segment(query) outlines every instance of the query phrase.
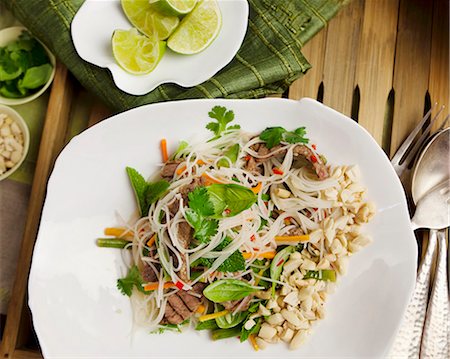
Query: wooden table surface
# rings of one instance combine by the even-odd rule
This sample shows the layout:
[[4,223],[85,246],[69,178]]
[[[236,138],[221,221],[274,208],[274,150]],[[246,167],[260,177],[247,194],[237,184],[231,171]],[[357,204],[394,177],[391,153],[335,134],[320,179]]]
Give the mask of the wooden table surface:
[[[354,0],[303,48],[303,53],[313,66],[306,75],[295,82],[284,96],[294,100],[310,96],[351,117],[370,132],[390,158],[404,139],[433,104],[449,106],[449,0]],[[40,358],[38,343],[32,330],[29,311],[26,305],[27,295],[27,280],[33,247],[38,227],[48,177],[56,157],[64,144],[71,136],[71,112],[77,107],[77,102],[86,100],[86,92],[67,71],[63,65],[58,64],[55,79],[52,87],[34,180],[18,269],[0,349],[0,358]],[[89,118],[83,126],[89,126],[112,114],[101,103],[93,101]]]

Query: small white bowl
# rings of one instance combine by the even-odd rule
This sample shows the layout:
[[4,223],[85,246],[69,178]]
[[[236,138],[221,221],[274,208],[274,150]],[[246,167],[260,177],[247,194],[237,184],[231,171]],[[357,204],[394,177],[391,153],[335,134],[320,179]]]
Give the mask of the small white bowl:
[[8,106],[0,105],[0,114],[4,113],[14,121],[20,128],[22,132],[24,140],[23,151],[22,156],[19,162],[17,163],[11,168],[2,174],[0,176],[0,181],[8,177],[16,171],[21,165],[25,159],[29,150],[30,136],[28,127],[21,115],[20,115],[14,110]]
[[[38,91],[28,96],[21,98],[7,98],[0,95],[0,104],[11,105],[18,105],[26,103],[31,101],[35,99],[45,92],[52,82],[55,74],[55,65],[56,63],[54,55],[50,52],[48,48],[38,40],[36,39],[43,46],[46,51],[48,55],[53,68],[51,75],[49,79],[45,85]],[[18,26],[14,26],[16,27],[11,27],[0,30],[0,47],[3,47],[17,39],[21,35],[22,31],[27,31],[26,27]]]

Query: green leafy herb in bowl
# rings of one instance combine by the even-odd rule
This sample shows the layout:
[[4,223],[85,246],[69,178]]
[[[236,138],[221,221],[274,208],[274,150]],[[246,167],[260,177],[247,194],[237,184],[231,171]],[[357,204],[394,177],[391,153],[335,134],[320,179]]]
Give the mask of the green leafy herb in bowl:
[[31,101],[43,93],[50,84],[54,75],[55,61],[54,57],[39,41],[32,37],[26,29],[22,27],[12,27],[0,31],[0,103],[12,105],[16,105]]

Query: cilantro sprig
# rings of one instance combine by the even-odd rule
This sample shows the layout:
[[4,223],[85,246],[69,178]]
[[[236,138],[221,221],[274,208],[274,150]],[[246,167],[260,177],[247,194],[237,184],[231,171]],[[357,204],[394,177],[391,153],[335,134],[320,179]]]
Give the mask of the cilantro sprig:
[[123,295],[131,296],[133,287],[136,287],[139,291],[143,293],[147,293],[142,286],[144,282],[137,266],[135,265],[131,267],[126,277],[117,280],[117,287]]
[[198,187],[188,194],[189,202],[189,207],[186,211],[186,218],[188,222],[194,230],[194,238],[203,243],[208,243],[213,236],[217,233],[218,225],[218,220],[206,218],[214,214],[214,206],[210,199],[207,189],[204,187]]
[[270,149],[279,144],[283,141],[291,144],[298,143],[308,143],[309,139],[305,137],[306,133],[305,127],[300,127],[292,131],[288,131],[282,127],[268,127],[259,135],[260,139],[266,142],[266,146]]
[[217,122],[209,122],[206,126],[207,129],[213,132],[216,137],[218,137],[224,132],[233,130],[240,129],[239,125],[228,126],[228,124],[234,120],[234,112],[231,110],[227,110],[226,107],[220,106],[214,106],[208,114],[210,118],[217,120]]

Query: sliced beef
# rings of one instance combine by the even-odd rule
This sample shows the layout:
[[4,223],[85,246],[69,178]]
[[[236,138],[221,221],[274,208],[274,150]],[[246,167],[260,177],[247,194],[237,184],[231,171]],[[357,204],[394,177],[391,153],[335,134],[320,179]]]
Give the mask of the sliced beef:
[[245,166],[247,171],[251,172],[255,172],[257,169],[257,165],[256,161],[254,157],[250,156],[250,157]]
[[[196,187],[201,186],[205,184],[203,177],[196,177],[198,178],[194,178],[192,182],[188,184],[181,187],[179,191],[179,192],[182,196],[183,200],[183,204],[186,205],[188,204],[188,194],[193,191]],[[178,212],[179,208],[179,202],[178,200],[174,200],[168,207],[169,207],[169,212],[173,215],[174,215]]]
[[168,297],[168,302],[175,311],[181,316],[183,320],[185,320],[190,317],[192,313],[186,305],[178,294],[175,294]]
[[175,324],[179,324],[183,322],[183,319],[175,310],[170,304],[169,301],[166,305],[164,318],[163,319],[161,322],[161,324],[167,324],[165,323]]
[[237,308],[239,313],[246,310],[249,308],[250,302],[252,295],[249,295],[240,300],[230,301],[219,303],[227,310],[231,312],[234,312]]
[[[159,280],[158,279],[157,275],[151,266],[145,263],[144,264],[142,272],[142,277],[145,283],[146,282],[156,282]],[[158,264],[154,264],[156,268],[157,270],[159,266]]]
[[[169,295],[164,317],[160,324],[168,323],[173,324],[180,324],[185,320],[189,318],[195,313],[202,302],[202,299],[195,296],[185,291],[181,290],[171,295]],[[197,283],[193,286],[192,291],[198,294],[202,294],[205,284],[201,283]]]
[[320,180],[321,180],[325,179],[329,177],[329,174],[327,169],[325,165],[319,157],[317,157],[309,147],[302,145],[298,145],[294,147],[293,152],[294,156],[300,156],[304,157],[307,161],[311,163],[316,173]]
[[161,171],[161,177],[167,180],[171,180],[173,177],[179,164],[182,162],[180,161],[167,161],[164,165]]
[[263,143],[260,143],[253,146],[252,147],[253,150],[257,152],[259,156],[263,156],[265,158],[254,158],[257,163],[263,162],[270,158],[275,157],[284,157],[287,151],[285,150],[279,150],[284,146],[280,145],[275,146],[270,149]]
[[290,236],[298,236],[303,235],[305,234],[301,228],[294,228],[290,230],[289,229],[288,234]]
[[[178,226],[178,239],[183,248],[188,248],[193,238],[193,230],[191,226],[186,222],[181,222]],[[182,281],[188,281],[186,260],[184,255],[181,255],[182,263],[181,269],[178,271],[178,275]]]

